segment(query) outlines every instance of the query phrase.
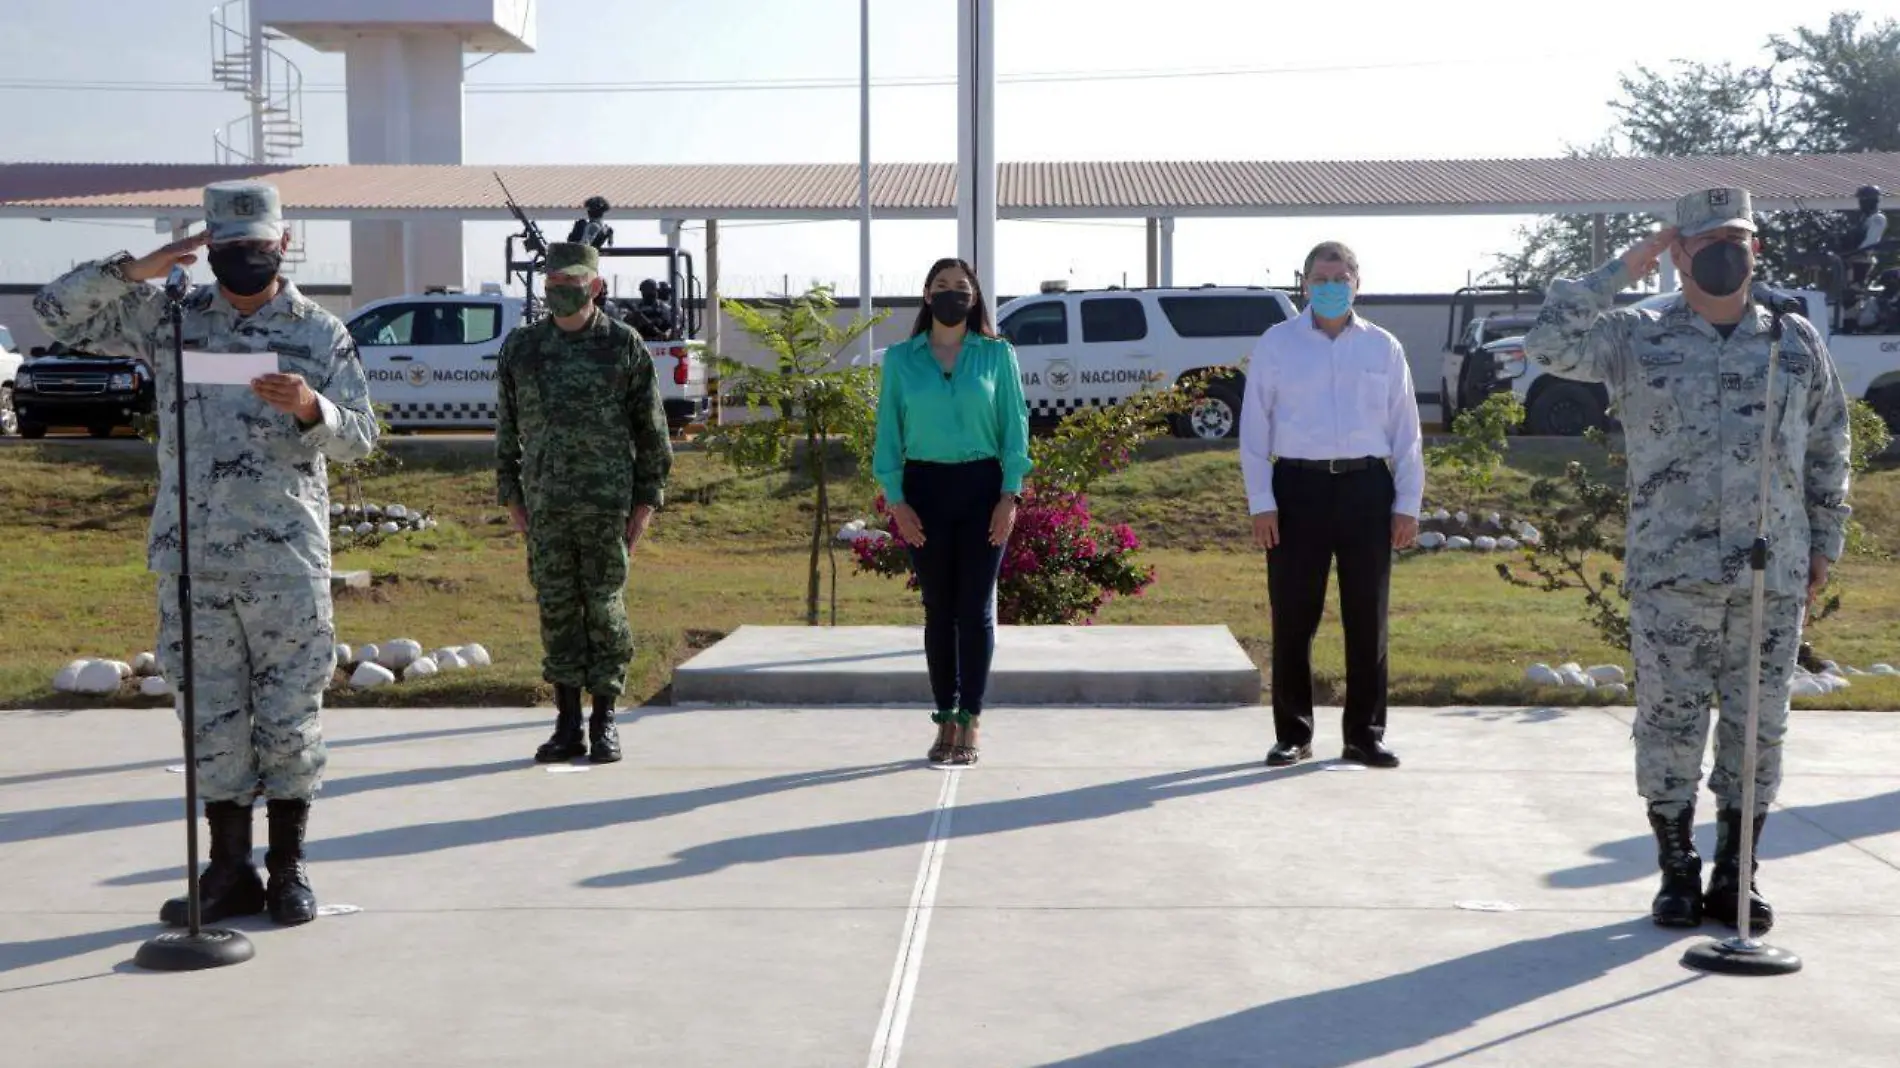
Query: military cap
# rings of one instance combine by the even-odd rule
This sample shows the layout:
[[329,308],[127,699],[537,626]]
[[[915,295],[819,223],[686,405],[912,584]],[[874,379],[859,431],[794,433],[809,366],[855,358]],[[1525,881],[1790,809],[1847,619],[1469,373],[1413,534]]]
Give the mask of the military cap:
[[1738,227],[1754,232],[1757,228],[1752,214],[1750,193],[1744,189],[1731,187],[1702,190],[1682,197],[1676,203],[1676,225],[1680,237],[1688,238],[1726,227]]
[[574,242],[549,243],[546,259],[546,272],[551,275],[559,273],[597,275],[599,268],[599,252],[589,244]]
[[203,201],[209,243],[213,244],[241,240],[263,240],[275,242],[281,239],[283,232],[279,193],[272,184],[251,180],[238,180],[210,184],[204,188]]

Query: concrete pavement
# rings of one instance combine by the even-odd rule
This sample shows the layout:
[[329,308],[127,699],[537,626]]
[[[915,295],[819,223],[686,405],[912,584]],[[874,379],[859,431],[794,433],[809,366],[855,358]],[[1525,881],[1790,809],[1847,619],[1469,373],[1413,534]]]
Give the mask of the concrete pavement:
[[158,976],[129,965],[163,897],[182,888],[181,778],[175,722],[166,711],[0,712],[0,1064],[28,1066],[197,1066],[240,1054],[281,1065],[983,1066],[1341,1066],[1886,1065],[1900,1037],[1900,721],[1883,714],[1803,713],[1792,727],[1781,810],[1768,823],[1761,883],[1782,916],[1769,940],[1806,957],[1798,976],[1749,980],[1701,976],[1678,965],[1682,950],[1715,933],[1664,933],[1646,923],[1654,856],[1633,786],[1626,710],[1394,710],[1389,739],[1406,761],[1397,772],[1337,767],[1337,714],[1323,715],[1319,761],[1280,772],[1258,766],[1271,734],[1265,710],[992,709],[979,766],[950,774],[921,765],[932,729],[916,710],[651,707],[628,717],[624,764],[554,774],[525,759],[548,729],[545,710],[332,709],[330,780],[312,818],[312,876],[323,901],[362,909],[289,931],[247,919],[257,959],[222,971]]

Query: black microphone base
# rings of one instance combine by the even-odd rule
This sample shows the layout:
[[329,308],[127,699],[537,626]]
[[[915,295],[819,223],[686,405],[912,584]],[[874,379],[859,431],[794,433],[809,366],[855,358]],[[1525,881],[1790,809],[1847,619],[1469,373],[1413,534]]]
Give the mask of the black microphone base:
[[1722,941],[1710,942],[1693,947],[1686,952],[1681,962],[1685,967],[1710,973],[1746,976],[1766,976],[1791,974],[1802,969],[1802,961],[1796,954],[1750,939],[1745,941],[1737,936]]
[[134,965],[153,971],[195,971],[239,964],[253,959],[255,949],[249,939],[239,932],[220,928],[201,928],[197,934],[173,931],[160,934],[142,944],[134,958]]

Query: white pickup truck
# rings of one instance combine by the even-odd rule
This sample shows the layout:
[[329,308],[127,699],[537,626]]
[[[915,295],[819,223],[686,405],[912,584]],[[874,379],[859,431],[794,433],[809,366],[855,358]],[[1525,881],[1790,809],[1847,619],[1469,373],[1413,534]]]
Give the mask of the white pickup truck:
[[18,432],[18,422],[14,404],[14,390],[16,378],[24,359],[15,349],[11,334],[4,326],[0,326],[0,436],[11,435]]
[[[347,321],[369,380],[372,400],[391,427],[398,430],[439,429],[476,430],[494,428],[497,416],[496,365],[504,338],[523,319],[524,299],[505,295],[492,282],[475,295],[444,289],[374,301],[356,310]],[[648,341],[670,430],[677,433],[683,426],[703,420],[710,407],[704,342],[691,339]]]

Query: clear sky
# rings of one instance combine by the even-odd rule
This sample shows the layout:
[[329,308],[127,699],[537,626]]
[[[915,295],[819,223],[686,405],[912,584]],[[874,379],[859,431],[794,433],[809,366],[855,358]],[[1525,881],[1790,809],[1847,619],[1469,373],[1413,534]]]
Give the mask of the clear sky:
[[[1832,4],[1727,0],[1718,19],[1702,4],[1547,5],[1471,0],[1291,4],[1262,0],[999,0],[997,150],[1002,160],[1548,157],[1595,138],[1612,124],[1618,72],[1677,59],[1762,62],[1768,34],[1823,23]],[[856,87],[800,89],[768,84],[787,79],[855,80],[858,69],[858,0],[539,0],[537,53],[489,58],[466,73],[466,162],[855,162],[859,148]],[[107,4],[0,0],[0,157],[8,161],[210,161],[213,132],[246,112],[243,99],[211,83],[207,0],[114,0]],[[1288,284],[1308,247],[1331,237],[1357,247],[1369,292],[1445,292],[1488,266],[1522,219],[1493,217],[1405,220],[1345,217],[1295,220],[1182,220],[1176,231],[1176,283]],[[950,0],[872,0],[873,158],[881,162],[954,160],[956,101],[948,80],[956,59],[956,12]],[[1096,223],[999,223],[1001,288],[1018,293],[1059,277],[1077,287],[1144,280],[1145,238],[1138,220]],[[856,224],[728,225],[722,235],[724,289],[734,295],[762,294],[821,280],[857,292]],[[159,243],[148,223],[0,221],[0,281],[41,282],[75,260]],[[290,42],[282,46],[306,75],[306,141],[297,162],[346,162],[342,58]],[[955,223],[908,221],[874,226],[877,293],[914,292],[930,260],[955,251]],[[348,280],[347,225],[312,224],[299,280]],[[501,224],[468,225],[466,285],[501,277]],[[565,91],[585,83],[747,82],[744,86],[659,92]],[[655,225],[613,218],[619,244],[660,242]],[[1900,16],[1900,0],[1859,2],[1869,21]],[[1101,78],[1141,70],[1167,77]],[[567,217],[541,219],[565,232]]]

